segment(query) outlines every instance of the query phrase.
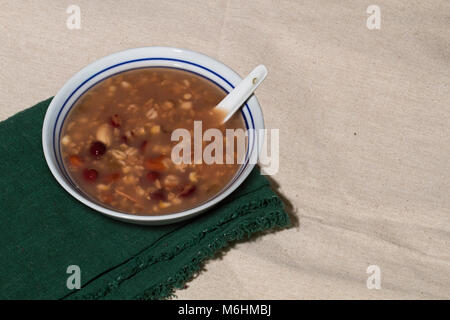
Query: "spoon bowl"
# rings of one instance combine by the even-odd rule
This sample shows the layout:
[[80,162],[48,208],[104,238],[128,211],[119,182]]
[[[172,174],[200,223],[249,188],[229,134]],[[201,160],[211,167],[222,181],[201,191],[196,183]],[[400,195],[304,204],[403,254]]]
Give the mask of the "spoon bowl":
[[266,67],[263,65],[259,65],[248,74],[224,99],[214,109],[225,114],[224,118],[221,123],[224,123],[232,117],[234,113],[240,109],[240,108],[248,99],[258,87],[266,77],[268,72]]

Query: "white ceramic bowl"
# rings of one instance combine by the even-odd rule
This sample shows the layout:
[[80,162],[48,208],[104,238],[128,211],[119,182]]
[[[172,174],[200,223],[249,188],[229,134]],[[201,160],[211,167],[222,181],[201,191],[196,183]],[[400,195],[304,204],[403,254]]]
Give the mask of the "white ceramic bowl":
[[[65,168],[61,157],[60,142],[60,132],[67,114],[79,97],[95,84],[113,75],[127,70],[146,67],[171,67],[193,72],[209,79],[229,93],[241,80],[240,76],[227,66],[205,55],[188,50],[166,47],[143,47],[119,52],[103,58],[89,65],[74,75],[59,91],[52,101],[47,111],[43,126],[43,150],[48,165],[52,173],[61,186],[74,197],[86,205],[112,218],[132,223],[153,225],[173,223],[195,216],[220,202],[231,193],[243,182],[253,169],[262,143],[262,139],[258,139],[256,134],[249,134],[247,154],[245,162],[230,183],[218,194],[211,199],[192,209],[165,215],[151,216],[140,216],[128,214],[107,208],[87,197],[70,178]],[[248,129],[263,129],[264,125],[262,112],[256,97],[252,96],[241,110]]]

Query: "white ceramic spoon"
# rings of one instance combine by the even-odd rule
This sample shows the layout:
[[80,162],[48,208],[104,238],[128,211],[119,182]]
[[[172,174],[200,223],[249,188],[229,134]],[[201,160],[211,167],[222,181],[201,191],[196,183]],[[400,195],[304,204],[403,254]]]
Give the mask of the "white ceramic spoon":
[[226,114],[222,122],[223,124],[230,119],[233,115],[244,103],[256,89],[260,85],[267,75],[267,68],[263,65],[259,65],[230,92],[215,108]]

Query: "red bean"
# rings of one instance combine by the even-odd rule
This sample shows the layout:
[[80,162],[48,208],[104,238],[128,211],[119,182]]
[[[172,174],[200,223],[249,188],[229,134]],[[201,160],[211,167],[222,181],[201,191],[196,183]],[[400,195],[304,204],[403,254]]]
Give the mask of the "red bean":
[[91,182],[95,181],[98,177],[98,172],[94,169],[86,169],[83,171],[83,175],[85,179],[86,180],[90,182]]
[[91,144],[90,151],[91,155],[97,158],[99,158],[105,154],[106,152],[106,145],[103,143],[99,141],[96,141]]
[[121,126],[121,119],[120,119],[118,114],[114,114],[110,119],[110,121],[111,125],[115,128],[120,128]]

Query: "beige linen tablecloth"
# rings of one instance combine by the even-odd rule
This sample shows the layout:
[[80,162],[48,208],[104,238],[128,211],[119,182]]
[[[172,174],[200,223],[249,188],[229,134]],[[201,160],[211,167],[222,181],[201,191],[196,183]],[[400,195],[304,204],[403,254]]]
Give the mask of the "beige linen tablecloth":
[[[450,65],[450,1],[336,1],[83,1],[11,1],[1,0],[0,5],[0,120],[54,94],[70,76],[89,63],[105,55],[128,48],[157,45],[181,47],[202,52],[222,61],[243,75],[261,62],[269,68],[269,76],[257,92],[265,117],[267,128],[280,128],[280,172],[272,177],[297,223],[293,228],[265,235],[238,244],[206,264],[204,271],[189,283],[187,288],[176,292],[178,298],[288,298],[450,298],[450,103],[449,87]],[[71,30],[66,27],[67,9],[72,4],[79,6],[81,13],[81,30]],[[381,13],[381,30],[368,30],[366,23],[369,5],[378,5]],[[368,277],[367,268],[372,265],[378,266],[381,273],[381,289],[368,289],[366,282]]]

